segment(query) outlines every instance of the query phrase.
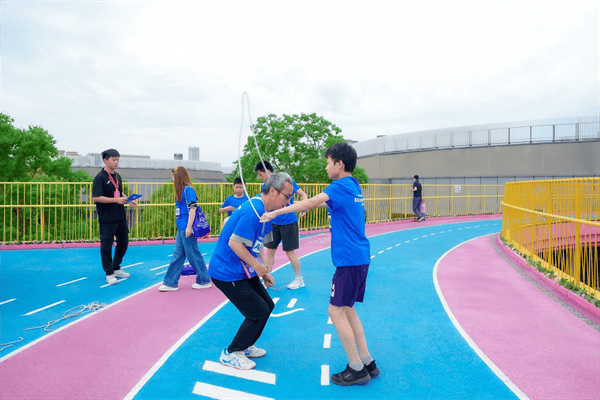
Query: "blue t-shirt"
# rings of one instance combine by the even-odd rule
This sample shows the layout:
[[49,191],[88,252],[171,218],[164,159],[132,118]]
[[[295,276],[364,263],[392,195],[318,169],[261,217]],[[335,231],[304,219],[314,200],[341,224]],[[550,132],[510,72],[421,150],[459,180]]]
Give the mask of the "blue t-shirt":
[[331,252],[333,264],[337,267],[364,265],[370,264],[370,243],[365,234],[365,222],[364,199],[358,181],[352,177],[345,177],[332,182],[324,191],[330,198],[327,202],[331,217],[330,223],[331,231]]
[[[289,213],[287,214],[282,214],[271,220],[271,223],[278,225],[286,225],[291,224],[297,221],[296,213]],[[293,180],[293,188],[292,197],[289,201],[286,207],[294,203],[294,199],[293,195],[300,189],[296,182]],[[261,188],[261,194],[265,185],[264,182]]]
[[[231,195],[226,198],[221,208],[224,208],[228,206],[232,206],[236,209],[243,203],[248,200],[248,198],[246,194],[242,194],[244,195],[240,198],[235,197],[235,195]],[[228,211],[228,216],[230,216],[234,212],[232,211]]]
[[176,226],[178,230],[186,229],[187,227],[189,215],[188,206],[189,202],[197,202],[196,194],[193,188],[189,186],[186,186],[183,191],[181,197],[181,201],[175,203]]
[[256,276],[255,270],[251,267],[245,264],[235,253],[228,244],[230,239],[242,242],[248,250],[254,257],[258,257],[263,244],[265,236],[273,230],[270,222],[260,224],[258,215],[262,215],[265,210],[264,204],[259,195],[243,203],[232,215],[224,226],[219,238],[209,265],[209,275],[217,280],[229,282],[250,278]]

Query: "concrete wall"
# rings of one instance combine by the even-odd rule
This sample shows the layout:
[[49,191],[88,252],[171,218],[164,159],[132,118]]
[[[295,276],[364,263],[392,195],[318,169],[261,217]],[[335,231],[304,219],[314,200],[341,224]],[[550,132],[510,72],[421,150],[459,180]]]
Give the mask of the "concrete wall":
[[[427,151],[406,152],[394,154],[381,154],[359,158],[357,165],[363,168],[373,183],[411,183],[413,175],[418,174],[422,183],[461,183],[484,184],[503,183],[507,181],[529,179],[548,179],[570,177],[587,177],[600,176],[600,141],[587,141],[585,142],[553,143],[464,148]],[[432,178],[441,182],[432,182]]]

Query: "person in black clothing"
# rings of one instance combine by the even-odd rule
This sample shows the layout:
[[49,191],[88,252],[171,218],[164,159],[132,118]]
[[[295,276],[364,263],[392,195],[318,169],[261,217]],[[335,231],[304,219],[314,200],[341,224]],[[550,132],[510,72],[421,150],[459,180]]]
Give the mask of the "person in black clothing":
[[419,176],[414,174],[413,181],[413,185],[410,190],[414,192],[413,205],[413,211],[417,216],[417,222],[423,221],[424,219],[421,213],[422,190],[422,186],[419,181]]
[[[128,247],[128,236],[129,232],[124,205],[128,201],[123,192],[121,176],[115,171],[118,166],[120,154],[116,149],[109,149],[102,152],[102,157],[105,167],[94,177],[92,192],[92,200],[96,203],[99,225],[101,245],[100,249],[102,265],[106,275],[106,281],[109,285],[118,283],[117,278],[128,278],[130,274],[122,271],[120,265]],[[112,256],[112,249],[115,236],[117,241],[114,258]],[[134,200],[128,203],[133,207],[138,206]]]

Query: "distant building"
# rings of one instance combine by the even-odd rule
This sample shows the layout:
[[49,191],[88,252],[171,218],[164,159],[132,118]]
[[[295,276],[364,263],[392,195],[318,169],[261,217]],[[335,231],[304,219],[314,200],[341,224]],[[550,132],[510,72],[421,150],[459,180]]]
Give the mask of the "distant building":
[[174,153],[174,160],[183,160],[183,153]]
[[[175,160],[152,159],[148,156],[121,155],[119,162],[118,171],[121,176],[129,182],[166,182],[171,181],[171,170],[176,167],[183,166],[187,169],[192,179],[196,182],[226,182],[226,176],[223,172],[220,163],[203,161]],[[66,152],[65,156],[73,160],[72,166],[73,170],[84,170],[94,177],[104,166],[101,155],[96,153],[90,153],[85,156],[73,155],[69,154],[77,152]]]
[[188,150],[188,160],[193,161],[199,161],[200,157],[199,147],[189,147]]

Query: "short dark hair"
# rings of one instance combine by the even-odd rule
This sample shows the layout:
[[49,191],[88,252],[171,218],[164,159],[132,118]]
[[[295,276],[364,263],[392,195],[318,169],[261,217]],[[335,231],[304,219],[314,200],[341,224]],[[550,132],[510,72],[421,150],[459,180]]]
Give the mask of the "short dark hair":
[[101,153],[103,161],[104,159],[108,159],[111,157],[120,157],[120,156],[119,152],[115,149],[107,149]]
[[[261,161],[256,165],[255,169],[256,173],[258,171],[266,172],[265,169],[265,168],[272,173],[273,172],[273,168],[271,164],[267,161]],[[264,167],[263,165],[264,162]]]
[[414,177],[412,177],[418,181],[419,179],[419,175],[414,175]]
[[233,184],[233,185],[238,184],[243,184],[242,181],[243,180],[239,177],[238,177],[234,179]]
[[355,168],[357,160],[357,155],[356,151],[352,146],[347,143],[343,142],[344,143],[337,143],[328,148],[325,155],[326,158],[329,157],[334,161],[342,161],[345,167],[345,171],[353,172]]

